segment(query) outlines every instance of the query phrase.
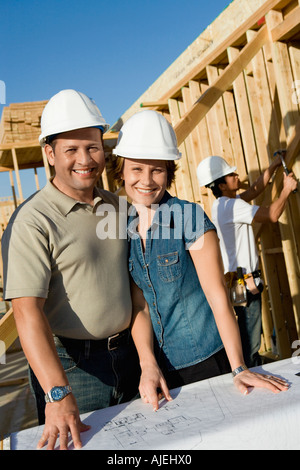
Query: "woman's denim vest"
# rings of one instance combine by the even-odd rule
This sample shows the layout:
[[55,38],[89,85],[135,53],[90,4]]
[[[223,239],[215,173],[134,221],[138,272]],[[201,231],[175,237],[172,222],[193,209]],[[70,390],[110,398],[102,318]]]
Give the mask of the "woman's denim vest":
[[193,365],[204,360],[223,348],[212,311],[207,301],[201,286],[191,257],[188,250],[191,245],[208,230],[215,230],[214,226],[198,204],[187,202],[171,196],[166,191],[155,213],[151,226],[148,230],[145,251],[144,253],[142,242],[136,229],[138,222],[136,210],[132,207],[128,222],[128,235],[130,243],[129,270],[134,281],[142,290],[149,307],[151,318],[156,339],[156,355],[158,360],[163,359],[163,363],[169,370],[179,369]]

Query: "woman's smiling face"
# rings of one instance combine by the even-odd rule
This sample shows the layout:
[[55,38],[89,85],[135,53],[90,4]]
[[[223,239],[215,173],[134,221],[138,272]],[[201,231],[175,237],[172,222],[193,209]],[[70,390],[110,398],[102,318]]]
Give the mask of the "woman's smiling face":
[[167,187],[167,173],[166,162],[162,160],[146,160],[125,158],[122,175],[125,186],[125,191],[134,204],[142,204],[149,208],[153,204],[158,204],[162,198]]

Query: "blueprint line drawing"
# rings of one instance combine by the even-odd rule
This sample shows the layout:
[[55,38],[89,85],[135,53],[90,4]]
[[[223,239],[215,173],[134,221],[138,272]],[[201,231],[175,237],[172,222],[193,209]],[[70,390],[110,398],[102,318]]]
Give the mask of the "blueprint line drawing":
[[[100,433],[105,433],[104,440],[120,449],[152,448],[154,442],[164,442],[167,437],[169,447],[174,442],[174,449],[178,444],[178,440],[181,444],[181,448],[189,447],[193,441],[193,445],[199,445],[202,440],[202,429],[205,430],[207,422],[212,422],[212,416],[215,426],[224,420],[224,414],[221,408],[210,384],[207,382],[206,393],[199,393],[196,387],[189,390],[186,394],[182,396],[176,391],[172,391],[177,397],[171,402],[164,401],[160,407],[159,412],[149,414],[149,409],[143,407],[144,412],[138,412],[111,419],[106,421]],[[198,415],[195,417],[195,401],[197,404]],[[135,407],[133,402],[131,407]],[[136,405],[140,407],[140,402]]]
[[[185,386],[180,389],[171,390],[172,401],[161,400],[159,411],[154,412],[151,406],[138,399],[128,403],[92,412],[81,416],[82,421],[91,426],[90,430],[81,434],[83,446],[82,450],[147,450],[238,449],[300,449],[299,433],[300,411],[300,366],[289,359],[271,364],[267,364],[254,370],[261,373],[274,375],[288,380],[290,387],[286,392],[274,393],[265,389],[251,389],[248,395],[243,395],[235,388],[231,373]],[[43,431],[43,425],[12,434],[12,449],[35,449]]]
[[[113,438],[117,440],[121,447],[125,449],[140,444],[146,446],[149,433],[155,433],[156,435],[160,434],[164,436],[169,436],[176,435],[177,431],[186,432],[190,426],[196,425],[199,430],[200,428],[200,420],[197,418],[192,418],[179,415],[159,423],[152,426],[147,425],[146,417],[141,414],[138,414],[139,416],[136,421],[132,420],[132,417],[122,419],[123,423],[111,421],[104,426],[104,432],[110,432],[113,434]],[[199,431],[199,438],[201,441],[201,434]],[[140,421],[142,419],[144,423]]]

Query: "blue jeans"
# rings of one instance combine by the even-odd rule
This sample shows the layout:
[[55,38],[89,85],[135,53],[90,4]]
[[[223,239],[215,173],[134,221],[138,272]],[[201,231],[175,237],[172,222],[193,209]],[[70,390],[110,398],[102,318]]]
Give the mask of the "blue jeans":
[[262,323],[261,308],[261,293],[254,295],[247,291],[247,297],[248,301],[246,307],[234,307],[238,318],[238,323],[240,331],[245,363],[248,367],[254,367],[261,364],[261,360],[258,352],[261,344]]
[[[126,402],[138,397],[138,387],[140,375],[140,371],[138,357],[131,336],[128,337],[128,342],[113,350],[94,348],[96,341],[84,341],[84,347],[78,348],[78,344],[76,340],[68,341],[68,346],[66,347],[62,344],[63,338],[55,338],[57,352],[67,376],[70,385],[77,402],[80,414]],[[39,424],[45,423],[45,402],[44,398],[45,394],[33,372],[30,367],[30,377],[31,387],[35,395],[37,405]]]

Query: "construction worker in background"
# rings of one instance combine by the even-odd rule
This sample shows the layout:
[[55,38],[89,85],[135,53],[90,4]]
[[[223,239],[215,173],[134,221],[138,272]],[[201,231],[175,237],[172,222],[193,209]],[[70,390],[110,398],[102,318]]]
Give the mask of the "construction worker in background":
[[284,175],[283,188],[278,198],[268,207],[248,204],[263,192],[275,171],[281,164],[280,156],[274,159],[272,163],[246,191],[237,194],[241,187],[240,181],[235,167],[230,166],[224,159],[218,156],[212,156],[203,160],[198,166],[197,175],[200,186],[205,186],[211,189],[216,199],[212,207],[212,220],[216,227],[219,238],[224,267],[225,276],[237,317],[241,335],[245,363],[249,368],[261,364],[261,360],[258,352],[260,348],[262,328],[261,307],[261,293],[263,286],[259,269],[259,260],[252,226],[253,222],[264,223],[277,222],[285,207],[288,197],[297,188],[297,182],[292,174]]
[[[175,179],[176,162],[180,157],[174,130],[165,118],[155,111],[147,110],[135,114],[126,121],[120,131],[117,145],[113,152],[116,156],[113,171],[115,181],[122,184],[132,204],[132,212],[128,221],[128,234],[130,242],[129,268],[132,278],[141,290],[139,296],[141,308],[133,318],[132,331],[142,364],[152,362],[152,327],[154,332],[156,357],[170,389],[232,371],[235,384],[242,393],[247,393],[249,386],[267,387],[275,393],[286,389],[287,384],[283,381],[250,372],[244,364],[240,335],[232,306],[228,298],[224,280],[219,244],[215,228],[199,205],[171,196],[167,190]],[[141,375],[140,392],[143,401],[151,403],[159,385],[156,366]]]
[[[55,170],[55,175],[42,190],[32,196],[15,211],[2,238],[2,249],[4,269],[4,297],[12,302],[13,311],[21,343],[30,366],[31,385],[35,393],[40,424],[45,423],[43,434],[38,447],[43,447],[48,442],[48,449],[54,449],[58,435],[61,449],[67,449],[69,431],[76,449],[81,446],[80,432],[89,428],[80,421],[79,414],[131,400],[137,396],[140,371],[137,355],[130,333],[132,307],[127,259],[127,238],[113,238],[100,239],[97,235],[97,225],[101,219],[98,211],[104,203],[115,209],[117,230],[119,234],[119,198],[107,191],[97,188],[96,184],[105,166],[104,148],[102,135],[108,126],[94,102],[84,94],[73,90],[63,90],[51,98],[42,114],[40,144],[44,147],[49,163]],[[123,226],[126,232],[127,207]]]

